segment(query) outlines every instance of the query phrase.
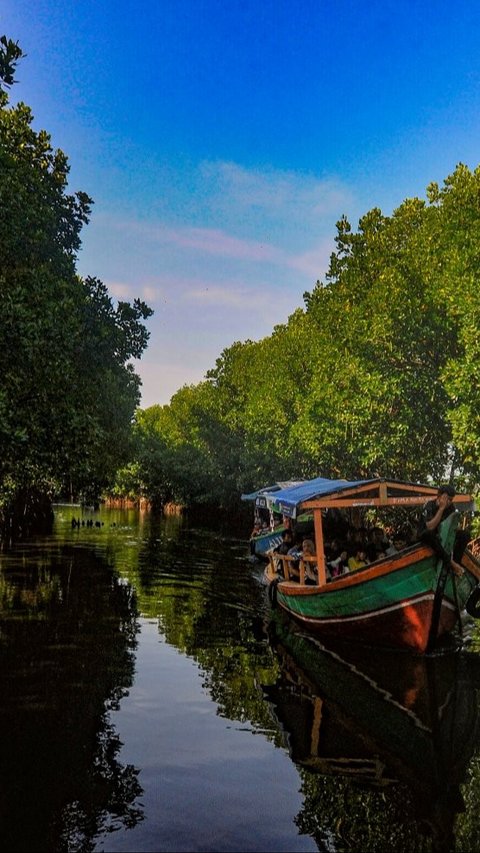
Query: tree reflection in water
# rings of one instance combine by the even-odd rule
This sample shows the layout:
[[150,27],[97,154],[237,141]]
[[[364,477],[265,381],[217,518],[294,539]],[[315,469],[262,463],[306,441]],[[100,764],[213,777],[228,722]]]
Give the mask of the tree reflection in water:
[[[124,850],[129,841],[135,849],[181,849],[179,839],[192,838],[192,849],[296,849],[393,851],[397,853],[480,849],[479,668],[476,655],[452,655],[428,662],[387,656],[351,650],[349,659],[312,645],[290,629],[285,632],[268,606],[264,588],[245,559],[244,543],[227,542],[219,533],[191,527],[181,520],[108,516],[102,528],[72,529],[67,513],[51,539],[14,549],[0,570],[0,716],[3,738],[0,753],[0,844],[10,851],[61,851]],[[160,680],[166,647],[195,662],[188,676],[189,694],[202,700],[181,708],[191,739],[177,725],[176,671],[172,671],[171,698]],[[162,738],[168,739],[170,767],[178,782],[175,805],[166,816],[155,805],[171,792],[157,721],[162,719]],[[175,766],[176,744],[195,744],[196,730],[203,749],[194,753],[199,772],[182,776],[182,762]],[[122,745],[113,722],[143,768],[121,763]],[[195,809],[207,790],[219,805],[215,812]],[[212,818],[218,834],[230,846],[208,848]],[[298,771],[288,781],[275,769],[289,764],[286,747]],[[129,702],[120,702],[132,686],[135,665],[139,672]],[[161,641],[152,648],[144,642],[157,631]],[[210,715],[225,721],[225,727],[213,725]],[[244,801],[262,805],[242,811]],[[137,687],[143,702],[137,717]],[[137,827],[130,835],[114,831]],[[187,788],[191,812],[184,808]],[[136,652],[140,624],[142,645]],[[210,748],[219,764],[210,762]],[[228,794],[221,783],[228,776]],[[213,701],[204,705],[204,693]]]
[[[330,649],[311,639],[278,613],[273,615],[269,627],[270,641],[282,668],[275,684],[264,688],[293,760],[301,771],[304,805],[296,820],[301,832],[314,836],[320,850],[329,848],[335,836],[335,850],[365,849],[369,851],[394,850],[455,851],[457,834],[466,839],[473,831],[468,819],[456,827],[456,818],[467,811],[462,791],[473,756],[480,748],[480,661],[476,655],[452,652],[428,659],[337,645]],[[475,849],[461,845],[458,849]]]
[[119,581],[109,566],[90,550],[59,545],[49,550],[26,545],[15,549],[15,557],[8,560],[0,577],[0,641],[3,659],[0,674],[0,719],[3,738],[0,759],[1,798],[0,823],[3,849],[13,851],[92,851],[97,833],[133,826],[143,817],[138,799],[142,793],[136,767],[122,764],[117,758],[122,745],[108,718],[132,684],[137,628],[136,602],[130,586]]

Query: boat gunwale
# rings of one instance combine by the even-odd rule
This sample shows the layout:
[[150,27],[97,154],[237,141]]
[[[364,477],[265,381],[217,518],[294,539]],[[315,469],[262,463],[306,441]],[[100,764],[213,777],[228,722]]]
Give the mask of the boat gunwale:
[[[394,601],[380,607],[370,609],[361,613],[333,614],[329,613],[321,616],[313,616],[300,612],[293,612],[286,607],[279,600],[279,605],[283,608],[285,612],[307,627],[322,627],[339,624],[358,624],[372,619],[376,619],[383,614],[388,613],[393,613],[402,609],[414,607],[425,601],[434,601],[434,591],[429,592],[421,592],[398,601]],[[453,613],[456,612],[455,603],[445,595],[442,600],[442,608],[445,608]]]
[[[421,560],[436,556],[428,546],[414,544],[408,551],[399,553],[386,558],[377,564],[370,564],[328,581],[326,584],[316,585],[303,585],[294,581],[280,580],[278,584],[279,591],[287,595],[313,595],[324,594],[368,582],[374,579],[389,575],[408,566],[417,563]],[[267,580],[275,579],[266,574]]]

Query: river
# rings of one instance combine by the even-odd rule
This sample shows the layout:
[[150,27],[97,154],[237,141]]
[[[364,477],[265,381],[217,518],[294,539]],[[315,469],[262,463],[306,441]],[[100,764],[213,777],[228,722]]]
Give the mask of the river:
[[56,506],[53,533],[0,553],[0,704],[2,743],[0,754],[0,846],[7,851],[82,851],[410,851],[477,850],[480,836],[480,646],[473,626],[466,626],[466,649],[425,660],[355,648],[327,649],[305,637],[269,608],[260,570],[248,562],[246,541],[174,516],[162,518],[131,510],[81,511],[78,507]]

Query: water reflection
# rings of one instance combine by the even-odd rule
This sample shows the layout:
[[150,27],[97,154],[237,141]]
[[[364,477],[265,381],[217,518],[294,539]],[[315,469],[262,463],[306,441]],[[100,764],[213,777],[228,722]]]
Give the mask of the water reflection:
[[1,788],[0,833],[2,848],[11,851],[93,850],[93,838],[102,830],[133,826],[142,818],[138,769],[131,765],[122,765],[117,756],[122,745],[109,720],[109,712],[116,708],[133,681],[137,610],[131,587],[119,581],[105,561],[89,550],[43,543],[17,547],[12,555],[3,556],[0,578],[0,639],[2,662],[0,673],[0,721],[1,729],[0,772]]
[[479,849],[480,825],[476,807],[480,794],[479,663],[476,656],[463,653],[426,661],[396,654],[363,653],[353,647],[324,649],[269,610],[264,588],[248,562],[246,543],[175,517],[163,519],[133,511],[100,511],[100,526],[72,528],[71,517],[77,510],[58,508],[54,535],[0,555],[0,718],[4,737],[0,754],[0,845],[12,851],[223,850],[414,851]]
[[[279,613],[273,613],[269,626],[270,641],[282,668],[276,683],[265,687],[265,694],[282,729],[292,760],[303,770],[305,805],[297,820],[302,829],[314,834],[321,850],[334,826],[339,830],[337,843],[360,845],[360,849],[422,849],[426,838],[434,851],[455,850],[455,817],[467,811],[462,789],[472,756],[480,747],[480,661],[476,655],[450,653],[429,660],[346,645],[328,648],[304,634]],[[378,823],[379,799],[383,801],[384,822]],[[314,774],[322,774],[322,781],[316,786]],[[419,843],[418,829],[424,837]]]

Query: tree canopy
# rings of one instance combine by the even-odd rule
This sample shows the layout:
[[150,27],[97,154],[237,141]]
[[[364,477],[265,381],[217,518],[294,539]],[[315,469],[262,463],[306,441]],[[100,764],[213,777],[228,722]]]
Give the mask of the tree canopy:
[[92,201],[85,192],[68,192],[69,163],[63,151],[53,149],[47,132],[34,130],[32,112],[23,102],[11,107],[6,89],[14,82],[15,65],[23,53],[16,44],[2,36],[0,40],[0,78],[4,85],[0,95],[0,295],[3,313],[0,328],[0,519],[5,523],[20,512],[25,513],[35,494],[47,497],[59,490],[96,497],[128,455],[131,422],[140,398],[140,381],[129,361],[140,357],[147,344],[148,334],[143,322],[153,313],[143,301],[113,303],[104,284],[94,277],[80,279],[75,270],[82,226],[88,222]]
[[[407,199],[388,217],[375,207],[362,216],[355,231],[344,216],[337,224],[336,244],[325,279],[304,295],[304,305],[263,340],[239,342],[224,350],[202,384],[182,389],[151,419],[146,411],[137,421],[137,433],[150,448],[168,446],[168,486],[171,499],[190,500],[183,487],[187,471],[201,496],[223,503],[237,499],[239,494],[280,478],[304,476],[365,477],[380,475],[418,481],[452,479],[475,490],[480,478],[480,370],[479,345],[480,293],[476,279],[480,266],[480,167],[472,171],[460,163],[442,185],[428,185],[425,199]],[[146,476],[148,464],[140,451],[136,461]]]
[[47,132],[34,130],[31,110],[22,102],[10,108],[8,94],[22,50],[4,36],[0,40],[0,293],[4,315],[0,335],[0,508],[37,489],[46,494],[61,488],[92,498],[108,487],[112,493],[141,495],[160,505],[169,501],[227,506],[237,501],[239,494],[278,479],[318,476],[357,477],[381,475],[415,481],[452,479],[474,491],[480,479],[480,373],[479,344],[480,294],[476,283],[480,248],[480,167],[472,171],[460,163],[441,185],[429,184],[425,198],[406,199],[388,216],[376,207],[362,216],[355,230],[344,216],[337,224],[336,244],[325,279],[304,295],[304,304],[262,341],[235,342],[221,353],[201,384],[182,387],[167,405],[138,410],[140,381],[130,362],[143,354],[149,338],[144,323],[153,312],[143,301],[113,303],[104,284],[93,276],[82,280],[75,272],[81,229],[88,222],[92,201],[86,193],[68,191],[69,164],[62,151],[53,149]]

